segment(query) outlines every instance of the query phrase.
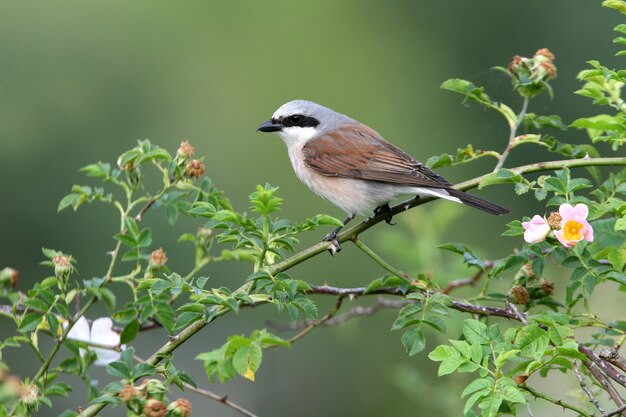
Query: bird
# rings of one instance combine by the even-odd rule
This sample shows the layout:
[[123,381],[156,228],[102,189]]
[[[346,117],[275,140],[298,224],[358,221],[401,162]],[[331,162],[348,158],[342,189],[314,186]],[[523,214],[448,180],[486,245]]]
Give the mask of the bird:
[[494,215],[506,215],[510,210],[470,194],[454,189],[451,183],[399,148],[387,141],[374,129],[345,115],[311,101],[303,100],[293,100],[284,104],[277,109],[270,119],[260,125],[256,131],[272,132],[278,135],[286,145],[293,168],[298,178],[316,194],[343,210],[348,215],[341,224],[322,239],[333,243],[329,248],[331,255],[341,250],[337,237],[339,231],[358,215],[388,213],[386,221],[391,224],[390,201],[405,196],[440,198],[464,204]]

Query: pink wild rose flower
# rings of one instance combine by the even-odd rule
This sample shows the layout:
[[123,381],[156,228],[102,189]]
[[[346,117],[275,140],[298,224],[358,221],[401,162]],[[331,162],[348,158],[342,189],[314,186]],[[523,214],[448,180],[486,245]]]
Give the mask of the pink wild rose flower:
[[528,243],[538,243],[544,241],[548,235],[551,230],[550,226],[544,218],[536,214],[530,221],[521,223],[525,230],[524,235],[524,240]]
[[559,208],[559,213],[561,217],[561,228],[555,234],[558,240],[566,247],[572,247],[582,240],[592,242],[594,239],[593,229],[587,220],[589,211],[587,205],[581,203],[574,206],[570,204],[562,204]]

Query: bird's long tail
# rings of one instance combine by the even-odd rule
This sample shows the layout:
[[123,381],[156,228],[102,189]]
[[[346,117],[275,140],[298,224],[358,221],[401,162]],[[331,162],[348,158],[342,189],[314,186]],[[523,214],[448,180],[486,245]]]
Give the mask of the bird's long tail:
[[501,215],[506,214],[510,212],[510,210],[501,206],[495,204],[475,196],[458,190],[452,189],[447,189],[448,194],[452,197],[458,198],[462,203],[494,215]]

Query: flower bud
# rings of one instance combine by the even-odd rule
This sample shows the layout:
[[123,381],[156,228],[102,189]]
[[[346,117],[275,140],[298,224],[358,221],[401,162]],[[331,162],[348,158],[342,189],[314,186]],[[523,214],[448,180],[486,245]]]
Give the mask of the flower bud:
[[7,288],[11,287],[14,288],[17,286],[18,278],[18,271],[9,267],[0,270],[0,288]]
[[190,402],[184,398],[180,398],[175,401],[169,404],[167,408],[168,412],[170,412],[170,415],[177,417],[188,417],[191,413],[192,408]]
[[186,168],[186,173],[189,177],[197,179],[205,173],[205,167],[202,161],[194,159],[194,160],[189,161]]
[[554,61],[555,57],[554,55],[549,49],[545,48],[541,48],[535,52],[534,57],[542,57],[546,58],[550,62]]
[[547,82],[555,78],[557,73],[554,63],[554,55],[546,48],[542,48],[537,51],[532,58],[522,57],[516,54],[508,66],[508,70],[511,74],[513,80],[514,88],[519,94],[527,98],[531,98],[537,95],[546,88],[550,89]]
[[148,258],[149,262],[149,267],[152,268],[159,268],[163,266],[164,266],[168,259],[165,252],[163,248],[159,248],[151,253]]
[[167,390],[164,384],[160,380],[154,379],[148,379],[141,384],[139,388],[141,390],[145,397],[159,400],[163,400]]
[[146,401],[143,411],[145,417],[164,417],[167,412],[166,406],[162,401],[152,398],[151,398]]
[[554,289],[554,283],[551,281],[542,279],[540,282],[541,288],[545,296],[549,296],[553,293]]
[[509,297],[510,295],[511,300],[514,304],[523,305],[527,305],[530,300],[528,291],[525,287],[518,285],[514,285],[509,292]]
[[117,164],[121,171],[124,171],[129,182],[133,185],[137,185],[141,176],[139,166],[135,166],[135,162],[133,161],[123,164],[119,158],[118,159]]
[[23,404],[25,405],[27,409],[32,410],[37,404],[37,400],[39,396],[39,390],[36,384],[22,384],[20,391],[20,398]]
[[132,401],[138,398],[139,397],[139,393],[138,391],[133,385],[127,384],[122,389],[119,393],[118,396],[123,402],[127,403]]
[[204,227],[200,227],[197,232],[196,235],[196,241],[198,245],[204,248],[208,248],[211,245],[212,241],[213,230],[209,228]]
[[179,148],[177,151],[177,157],[181,159],[185,159],[194,155],[195,153],[195,149],[194,147],[190,145],[188,141],[182,141]]
[[52,258],[52,262],[55,267],[55,275],[59,280],[58,285],[60,290],[64,291],[69,276],[73,269],[71,262],[71,256],[59,252]]
[[554,230],[558,230],[561,229],[561,224],[562,218],[559,212],[551,212],[547,220],[548,225]]

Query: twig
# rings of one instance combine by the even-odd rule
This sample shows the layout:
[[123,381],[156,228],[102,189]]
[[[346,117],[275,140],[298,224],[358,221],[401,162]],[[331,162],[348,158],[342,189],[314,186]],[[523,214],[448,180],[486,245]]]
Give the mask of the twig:
[[328,322],[339,310],[343,302],[344,296],[339,295],[337,298],[334,308],[327,314],[322,318],[318,320],[313,321],[296,335],[287,340],[290,344],[296,342],[300,340],[309,332],[315,328]]
[[457,288],[465,286],[474,286],[480,279],[484,272],[482,269],[476,272],[472,277],[468,278],[454,280],[448,283],[441,291],[442,294],[448,294]]
[[605,411],[601,405],[587,385],[584,380],[584,378],[579,368],[578,362],[573,362],[573,369],[580,386],[585,393],[589,398],[590,401],[601,413],[605,413]]
[[[459,311],[482,315],[488,315],[514,319],[519,321],[519,317],[513,312],[506,308],[475,305],[452,299],[450,307]],[[320,286],[312,285],[310,293],[316,294],[339,295],[345,295],[360,296],[365,294],[366,287],[345,288],[333,287],[326,285]],[[398,287],[391,287],[387,288],[383,288],[373,291],[367,294],[385,294],[403,296],[403,292]]]
[[383,268],[394,275],[400,278],[409,279],[409,275],[399,270],[392,266],[378,255],[377,253],[372,250],[356,237],[355,236],[352,240],[355,245],[368,256],[381,266]]
[[496,165],[493,172],[498,171],[503,165],[511,150],[514,148],[517,130],[522,122],[527,110],[529,102],[529,98],[524,96],[522,107],[514,125],[510,125],[510,133],[508,143],[505,149],[500,156]]
[[590,415],[581,409],[560,399],[555,399],[547,395],[535,390],[531,387],[524,384],[519,387],[527,391],[536,398],[540,398],[544,400],[552,403],[561,407],[569,409],[577,413],[581,416],[587,417],[591,417]]
[[[623,400],[615,388],[608,379],[605,375],[595,363],[590,361],[584,361],[583,363],[594,377],[608,394],[613,401],[618,407],[622,407],[624,404]],[[622,412],[622,416],[626,416],[626,412]]]
[[626,360],[618,354],[618,350],[614,348],[610,349],[605,349],[600,352],[599,357],[609,362],[618,368],[625,372],[626,372]]
[[578,350],[586,356],[589,360],[595,364],[609,377],[622,386],[626,387],[626,377],[617,372],[611,365],[611,364],[599,357],[598,354],[589,348],[581,344],[579,344]]
[[229,400],[227,395],[223,395],[221,396],[214,393],[205,389],[197,388],[192,386],[187,383],[183,383],[185,388],[196,393],[219,402],[235,410],[241,414],[250,417],[258,417],[257,415],[247,410],[233,402]]
[[[370,316],[385,308],[398,309],[415,302],[408,300],[394,300],[382,297],[379,297],[375,304],[368,306],[357,306],[342,314],[333,317],[325,321],[322,325],[325,327],[331,327],[345,322],[353,318],[361,316]],[[292,322],[282,325],[277,325],[270,323],[270,326],[278,331],[298,330],[303,329],[311,325],[315,320],[304,320]]]
[[136,213],[135,219],[138,223],[142,218],[145,213],[146,212],[154,205],[157,200],[158,199],[154,197],[149,199],[147,203],[141,208],[137,214]]
[[610,412],[605,413],[600,417],[611,417],[618,414],[623,413],[626,409],[626,405],[623,405],[617,409]]
[[523,325],[528,325],[527,320],[525,315],[521,313],[515,304],[511,302],[509,298],[507,297],[505,301],[505,303],[507,307],[517,318]]

